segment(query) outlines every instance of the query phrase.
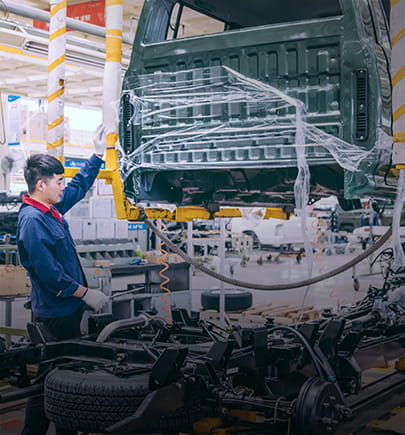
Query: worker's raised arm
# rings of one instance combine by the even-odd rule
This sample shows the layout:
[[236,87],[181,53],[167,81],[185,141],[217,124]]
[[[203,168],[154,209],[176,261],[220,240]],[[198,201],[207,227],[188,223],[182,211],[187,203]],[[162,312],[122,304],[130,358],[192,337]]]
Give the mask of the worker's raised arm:
[[54,205],[62,215],[68,211],[78,202],[84,197],[93,184],[96,178],[103,161],[102,159],[95,154],[93,154],[87,162],[65,187],[61,201],[57,204]]

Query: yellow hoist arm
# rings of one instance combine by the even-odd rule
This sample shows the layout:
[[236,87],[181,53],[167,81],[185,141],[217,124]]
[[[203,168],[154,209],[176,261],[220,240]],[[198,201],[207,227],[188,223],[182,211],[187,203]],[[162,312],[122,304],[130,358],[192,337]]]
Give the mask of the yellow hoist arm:
[[[196,206],[178,207],[172,211],[167,209],[148,207],[143,209],[137,206],[132,204],[124,194],[123,185],[120,176],[119,169],[100,169],[97,179],[105,179],[107,183],[112,185],[112,188],[116,210],[117,218],[121,219],[137,221],[142,219],[145,214],[148,219],[161,219],[171,221],[185,222],[197,219],[206,220],[218,218],[229,218],[242,217],[242,211],[238,208],[221,208],[215,212],[211,212],[203,207]],[[289,219],[289,214],[285,212],[282,208],[266,208],[264,219],[272,218],[285,219]],[[66,167],[64,173],[65,177],[71,178],[78,172],[79,168],[70,168]]]

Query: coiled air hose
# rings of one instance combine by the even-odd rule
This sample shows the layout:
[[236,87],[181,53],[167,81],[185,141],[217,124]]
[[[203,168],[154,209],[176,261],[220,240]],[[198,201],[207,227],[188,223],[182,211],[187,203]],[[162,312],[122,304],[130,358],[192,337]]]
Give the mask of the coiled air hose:
[[[159,271],[159,275],[162,280],[160,284],[160,288],[162,291],[162,295],[160,299],[163,303],[162,309],[165,313],[163,316],[163,318],[166,322],[171,323],[171,303],[168,297],[170,296],[171,292],[167,286],[171,279],[164,273],[169,269],[168,258],[168,252],[164,248],[165,244],[163,241],[159,244],[158,248],[162,255],[159,258],[159,263],[163,268]],[[159,220],[160,225],[161,229],[160,234],[161,234],[167,231],[167,227],[162,220]]]
[[[286,290],[311,285],[330,278],[339,274],[347,270],[360,262],[372,254],[384,245],[392,234],[392,227],[391,227],[371,246],[356,257],[344,264],[330,271],[318,276],[295,282],[284,284],[276,284],[268,285],[251,283],[237,280],[220,274],[204,266],[189,256],[179,248],[163,234],[159,230],[149,219],[145,218],[145,222],[149,229],[155,233],[171,250],[179,255],[187,262],[206,274],[226,283],[239,287],[265,291],[271,291]],[[405,215],[403,213],[401,219],[402,221]]]

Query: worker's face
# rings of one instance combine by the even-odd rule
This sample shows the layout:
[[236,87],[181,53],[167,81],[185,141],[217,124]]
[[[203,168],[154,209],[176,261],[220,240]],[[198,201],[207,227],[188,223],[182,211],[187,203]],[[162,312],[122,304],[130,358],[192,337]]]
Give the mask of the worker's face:
[[50,205],[55,204],[60,202],[64,188],[64,179],[63,175],[59,174],[54,174],[52,178],[48,178],[45,180],[38,180],[38,189],[44,202]]

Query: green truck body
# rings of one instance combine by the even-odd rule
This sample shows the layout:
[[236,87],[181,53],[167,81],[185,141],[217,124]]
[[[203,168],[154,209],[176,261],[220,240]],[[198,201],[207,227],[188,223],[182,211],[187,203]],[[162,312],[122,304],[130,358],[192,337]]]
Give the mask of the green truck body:
[[[235,149],[240,144],[230,136],[222,137],[221,152],[214,153],[218,143],[210,138],[207,159],[203,167],[201,154],[193,153],[196,141],[170,147],[169,139],[187,126],[202,125],[195,107],[190,110],[178,108],[167,111],[172,115],[167,123],[138,115],[137,111],[146,111],[151,88],[155,98],[162,88],[162,82],[168,81],[172,95],[176,95],[176,85],[181,77],[189,88],[206,77],[204,92],[214,89],[215,77],[223,66],[275,89],[303,103],[305,122],[364,151],[372,150],[370,158],[360,165],[358,173],[344,170],[325,147],[307,147],[306,156],[311,172],[311,194],[314,199],[335,193],[339,198],[355,198],[365,194],[387,195],[390,190],[384,183],[383,176],[387,144],[376,146],[383,136],[391,136],[391,85],[389,71],[390,48],[387,22],[383,4],[377,0],[286,0],[282,3],[268,0],[146,0],[139,21],[130,64],[124,79],[120,113],[121,166],[126,194],[135,200],[164,201],[186,205],[233,204],[281,204],[294,202],[293,184],[297,174],[295,139],[274,148],[277,152],[266,152],[266,144],[248,136],[243,151]],[[255,109],[243,102],[222,105],[218,108],[205,102],[203,128],[207,130],[223,126],[239,128],[272,122],[272,114],[259,107]],[[222,32],[186,37],[177,37],[186,9],[224,23]],[[286,120],[295,114],[288,107],[282,114]],[[156,98],[149,109],[156,107]],[[159,148],[162,139],[166,146]]]

